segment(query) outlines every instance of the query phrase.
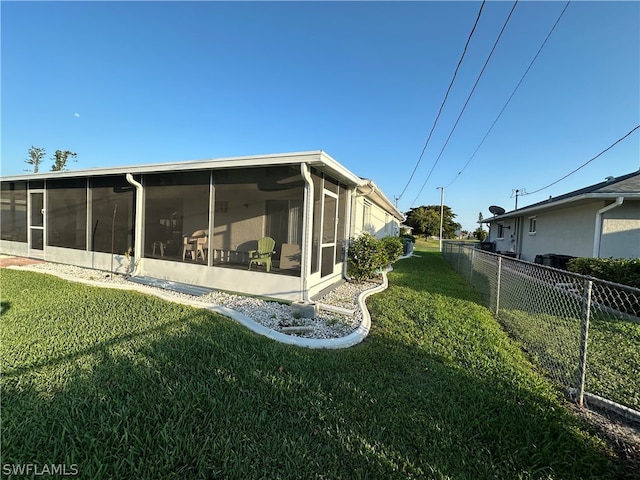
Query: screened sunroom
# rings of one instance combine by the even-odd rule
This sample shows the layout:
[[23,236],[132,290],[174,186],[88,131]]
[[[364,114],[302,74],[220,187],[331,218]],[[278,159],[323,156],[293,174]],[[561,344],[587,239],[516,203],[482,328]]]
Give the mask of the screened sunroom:
[[92,268],[198,285],[231,291],[295,300],[305,300],[342,279],[345,267],[346,241],[360,221],[351,218],[352,207],[364,197],[385,213],[390,225],[385,231],[392,231],[403,217],[380,192],[366,187],[368,183],[351,173],[323,152],[303,153],[226,159],[29,175],[3,179],[1,195],[2,217],[1,252]]

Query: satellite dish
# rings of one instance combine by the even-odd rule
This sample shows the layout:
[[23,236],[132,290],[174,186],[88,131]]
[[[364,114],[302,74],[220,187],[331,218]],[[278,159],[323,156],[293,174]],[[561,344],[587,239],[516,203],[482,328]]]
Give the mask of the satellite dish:
[[501,215],[505,213],[505,209],[499,206],[493,205],[489,207],[489,210],[492,214],[497,215]]

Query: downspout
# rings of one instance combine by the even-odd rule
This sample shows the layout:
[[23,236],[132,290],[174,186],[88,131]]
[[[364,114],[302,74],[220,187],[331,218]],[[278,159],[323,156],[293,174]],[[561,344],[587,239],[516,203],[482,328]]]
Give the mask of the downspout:
[[622,205],[624,201],[624,197],[621,196],[616,198],[615,202],[601,209],[596,212],[595,229],[594,235],[593,258],[599,258],[601,242],[603,223],[602,215],[606,212]]
[[314,188],[313,181],[310,174],[308,165],[305,163],[301,163],[301,174],[305,182],[305,198],[303,218],[303,228],[301,258],[301,285],[303,301],[309,301],[309,279],[311,272],[312,235],[314,200]]
[[142,257],[143,247],[142,229],[143,223],[143,185],[135,180],[132,174],[128,173],[127,172],[126,177],[127,182],[136,188],[136,208],[135,212],[134,241],[134,255],[132,265],[136,266]]

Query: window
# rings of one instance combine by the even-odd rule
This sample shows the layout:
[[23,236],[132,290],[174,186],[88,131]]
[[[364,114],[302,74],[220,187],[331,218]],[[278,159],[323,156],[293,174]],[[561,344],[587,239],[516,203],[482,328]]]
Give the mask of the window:
[[1,226],[0,231],[2,240],[25,242],[27,241],[27,197],[26,182],[3,182],[1,188],[1,210],[0,214]]
[[501,239],[504,238],[504,225],[501,223],[498,224],[498,229],[497,238]]
[[85,250],[87,243],[87,182],[86,178],[76,179],[52,180],[47,182],[47,244],[53,246],[76,249]]
[[339,188],[339,198],[338,202],[339,206],[337,226],[336,251],[335,260],[336,265],[344,261],[345,245],[345,232],[347,209],[347,197],[348,193],[346,188],[341,184]]
[[[323,277],[333,273],[334,269],[336,249],[335,245],[336,239],[337,211],[338,198],[331,195],[325,192],[324,196],[323,215],[322,242],[322,255],[321,276]],[[325,184],[330,183],[325,181]]]
[[[144,175],[145,195],[145,206],[144,256],[148,258],[160,258],[164,260],[182,261],[188,259],[192,261],[205,262],[204,258],[189,250],[184,250],[184,236],[190,236],[200,230],[208,231],[209,225],[209,207],[210,171],[175,172]],[[193,255],[197,258],[188,257]]]
[[372,233],[373,227],[372,229],[373,226],[371,222],[371,204],[365,201],[363,207],[363,220],[362,231]]
[[[214,205],[212,233],[212,265],[216,267],[247,269],[249,259],[248,252],[256,249],[258,240],[266,236],[271,237],[275,242],[270,274],[300,275],[300,252],[302,247],[304,182],[298,166],[275,166],[273,167],[253,167],[213,171],[214,189]],[[265,271],[264,266],[258,270]]]
[[110,253],[112,249],[112,232],[113,234],[113,249],[115,254],[124,254],[129,248],[133,248],[133,233],[134,227],[133,222],[135,189],[122,177],[107,177],[90,179],[91,195],[91,251]]
[[536,217],[530,217],[529,220],[529,234],[535,234],[537,225]]

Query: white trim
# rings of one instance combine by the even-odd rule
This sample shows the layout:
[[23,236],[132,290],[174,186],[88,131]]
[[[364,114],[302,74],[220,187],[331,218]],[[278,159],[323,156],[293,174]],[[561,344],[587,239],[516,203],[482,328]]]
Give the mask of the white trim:
[[303,225],[302,238],[301,261],[301,288],[304,301],[310,301],[309,288],[309,284],[311,275],[312,245],[313,227],[312,222],[314,206],[314,187],[313,180],[310,173],[310,167],[305,163],[301,163],[300,166],[302,176],[305,182],[303,205]]
[[[27,184],[27,248],[29,257],[43,259],[45,255],[47,246],[47,200],[48,194],[46,189],[36,189],[30,190]],[[42,226],[32,226],[32,202],[31,195],[34,194],[42,194],[42,211],[43,219]],[[42,231],[42,250],[32,248],[32,229]]]

